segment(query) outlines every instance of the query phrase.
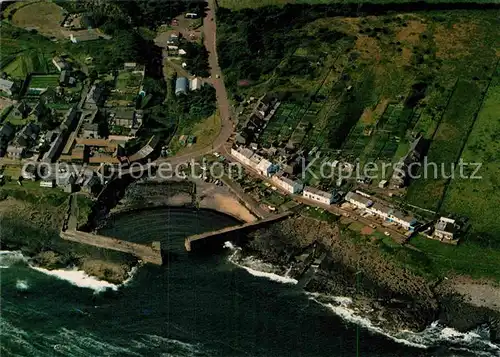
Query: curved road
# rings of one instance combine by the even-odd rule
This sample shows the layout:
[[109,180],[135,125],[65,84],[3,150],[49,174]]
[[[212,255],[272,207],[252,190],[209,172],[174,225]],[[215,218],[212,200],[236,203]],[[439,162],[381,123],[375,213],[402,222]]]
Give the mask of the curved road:
[[215,151],[220,151],[227,156],[227,150],[225,145],[233,133],[235,126],[232,120],[231,113],[231,106],[225,86],[222,72],[219,65],[216,44],[216,31],[217,27],[214,8],[215,8],[214,0],[209,0],[203,26],[204,44],[209,54],[209,62],[211,78],[205,81],[212,84],[216,91],[217,104],[221,119],[221,129],[217,138],[213,141],[212,145],[187,154],[168,158],[161,158],[155,161],[159,163],[164,162],[168,162],[172,165],[176,165],[187,162],[193,159]]

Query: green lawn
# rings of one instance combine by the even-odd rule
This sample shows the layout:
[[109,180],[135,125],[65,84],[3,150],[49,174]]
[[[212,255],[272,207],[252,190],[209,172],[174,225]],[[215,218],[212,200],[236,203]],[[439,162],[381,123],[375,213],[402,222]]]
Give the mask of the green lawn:
[[[453,180],[447,192],[444,203],[443,210],[449,212],[454,212],[468,216],[471,220],[473,231],[478,233],[493,232],[499,237],[500,225],[498,205],[500,201],[500,181],[499,174],[500,152],[500,121],[499,117],[500,109],[500,76],[496,75],[491,84],[480,112],[462,155],[463,162],[477,162],[483,165],[477,174],[482,179],[459,179]],[[468,175],[472,174],[472,167],[463,171]],[[500,244],[500,239],[497,239]]]

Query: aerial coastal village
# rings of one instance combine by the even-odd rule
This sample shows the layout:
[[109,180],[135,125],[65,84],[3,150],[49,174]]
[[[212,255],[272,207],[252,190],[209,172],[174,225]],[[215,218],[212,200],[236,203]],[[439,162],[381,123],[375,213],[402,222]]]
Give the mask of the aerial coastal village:
[[[220,0],[196,1],[168,0],[101,1],[13,0],[0,2],[0,216],[4,249],[27,256],[22,261],[40,273],[58,276],[80,273],[113,285],[93,295],[90,311],[72,310],[83,322],[107,310],[106,299],[121,299],[136,288],[133,274],[153,276],[161,282],[150,293],[160,296],[177,283],[177,263],[192,285],[204,292],[206,281],[241,304],[249,303],[232,290],[242,281],[268,277],[273,285],[263,287],[270,297],[295,284],[307,303],[338,315],[340,322],[360,324],[398,344],[407,337],[419,352],[426,334],[442,339],[424,347],[428,351],[467,346],[471,339],[484,351],[497,353],[500,336],[500,248],[498,211],[500,146],[500,5],[494,1],[365,1],[339,4],[340,0]],[[16,293],[31,300],[30,287],[18,281]],[[445,338],[450,325],[460,331],[452,342]],[[140,317],[163,316],[146,307]],[[209,278],[197,274],[211,271]],[[220,290],[218,277],[226,286]]]

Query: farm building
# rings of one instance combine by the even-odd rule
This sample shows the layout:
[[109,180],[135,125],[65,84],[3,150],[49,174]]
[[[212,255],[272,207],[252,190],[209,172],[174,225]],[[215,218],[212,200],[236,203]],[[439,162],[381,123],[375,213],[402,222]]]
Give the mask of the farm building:
[[191,80],[190,81],[190,89],[191,91],[200,89],[202,85],[202,82],[200,78],[195,78]]
[[11,81],[3,79],[0,79],[0,90],[8,95],[12,95],[15,90],[15,83]]
[[333,193],[327,192],[308,186],[306,186],[303,191],[303,197],[326,205],[329,205],[333,203],[335,199],[335,195]]
[[175,91],[175,95],[186,94],[188,90],[189,86],[189,82],[187,78],[185,77],[178,77],[176,81]]
[[301,192],[302,191],[304,186],[301,182],[297,180],[293,180],[285,176],[283,172],[279,172],[279,173],[273,176],[272,176],[271,180],[275,185],[284,190],[292,194],[296,194]]

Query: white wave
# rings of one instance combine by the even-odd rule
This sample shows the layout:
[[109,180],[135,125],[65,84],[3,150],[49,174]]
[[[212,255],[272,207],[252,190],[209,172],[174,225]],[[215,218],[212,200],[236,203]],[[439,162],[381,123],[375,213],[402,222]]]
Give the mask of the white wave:
[[135,276],[138,271],[140,266],[135,266],[131,268],[132,269],[128,272],[128,276],[127,279],[122,282],[123,283],[118,286],[128,286]]
[[223,246],[225,248],[227,248],[231,250],[240,250],[242,249],[232,244],[232,242],[228,241],[226,241]]
[[297,284],[298,280],[289,277],[276,274],[276,267],[268,263],[262,261],[253,257],[247,257],[240,260],[236,259],[236,257],[241,248],[235,246],[230,242],[225,242],[224,247],[229,249],[233,251],[233,254],[229,257],[229,261],[235,265],[246,270],[249,273],[254,276],[263,277],[276,282],[288,284]]
[[[318,293],[306,293],[310,299],[334,312],[337,315],[341,317],[345,320],[363,327],[370,331],[383,335],[393,340],[398,343],[404,344],[416,348],[427,349],[428,346],[401,338],[399,338],[390,334],[379,327],[374,325],[368,318],[360,316],[355,309],[349,308],[349,306],[352,302],[352,299],[345,297],[327,297]],[[330,302],[323,303],[318,300],[319,297],[327,298]]]
[[43,268],[32,266],[30,267],[37,271],[57,278],[69,282],[74,285],[83,288],[88,288],[94,290],[95,293],[99,293],[108,289],[117,290],[120,285],[113,284],[106,281],[101,280],[94,277],[90,276],[83,271],[79,270],[75,268],[70,269],[66,269],[50,270]]
[[392,333],[384,330],[365,317],[361,316],[359,310],[351,307],[352,299],[348,297],[341,297],[329,296],[317,293],[306,293],[310,299],[327,308],[345,320],[363,327],[370,331],[383,335],[398,343],[404,344],[409,346],[423,349],[427,349],[434,346],[444,345],[454,350],[472,352],[477,355],[490,356],[495,356],[499,355],[500,347],[489,341],[489,331],[484,328],[480,328],[464,333],[457,331],[452,328],[440,325],[437,321],[433,323],[424,330],[420,332],[414,332],[405,330],[396,333]]
[[9,268],[9,267],[18,262],[23,261],[27,261],[26,257],[23,255],[21,251],[0,251],[0,268],[5,269]]
[[18,279],[16,282],[16,287],[18,290],[25,291],[29,289],[29,286],[27,281],[26,280],[22,280]]
[[477,355],[492,356],[496,356],[500,355],[500,346],[493,343],[489,340],[489,330],[486,326],[481,326],[473,330],[466,332],[460,332],[452,328],[440,324],[438,321],[434,322],[422,332],[416,332],[404,331],[401,333],[406,338],[429,345],[442,344],[450,345],[450,349],[456,350],[471,351]]

